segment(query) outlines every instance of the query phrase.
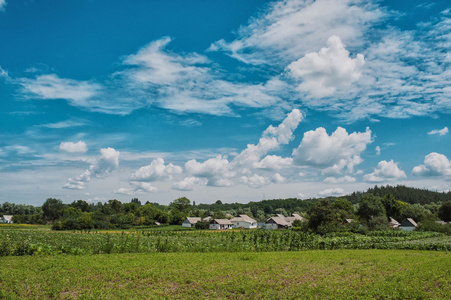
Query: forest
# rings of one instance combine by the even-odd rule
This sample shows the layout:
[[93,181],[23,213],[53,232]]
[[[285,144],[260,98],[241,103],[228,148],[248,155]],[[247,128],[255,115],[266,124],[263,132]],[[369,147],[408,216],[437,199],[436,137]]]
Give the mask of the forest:
[[[105,202],[89,203],[84,200],[76,200],[69,204],[65,204],[60,199],[48,198],[41,207],[5,202],[0,205],[0,215],[13,215],[13,223],[24,224],[51,224],[53,230],[84,230],[141,228],[158,224],[180,225],[187,216],[203,217],[224,218],[245,214],[255,219],[259,222],[263,222],[275,214],[282,214],[286,216],[296,213],[304,217],[308,221],[296,224],[301,230],[319,233],[325,233],[339,231],[351,231],[358,232],[370,230],[385,230],[389,228],[388,221],[393,218],[400,222],[407,218],[411,218],[420,224],[420,229],[446,232],[450,232],[450,225],[438,225],[435,221],[441,220],[447,222],[451,222],[451,192],[443,193],[400,186],[393,187],[389,185],[371,188],[364,192],[355,192],[349,195],[338,197],[318,198],[301,200],[296,198],[264,200],[258,202],[240,203],[222,203],[221,199],[211,204],[198,204],[185,197],[174,199],[169,205],[147,202],[143,203],[137,198],[133,198],[129,203],[123,203],[115,199]],[[343,222],[349,219],[358,220],[343,227]]]

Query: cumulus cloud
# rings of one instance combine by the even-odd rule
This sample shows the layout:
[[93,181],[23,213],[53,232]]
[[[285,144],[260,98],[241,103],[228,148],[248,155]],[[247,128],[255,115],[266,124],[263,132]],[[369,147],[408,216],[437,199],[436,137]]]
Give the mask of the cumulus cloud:
[[318,167],[323,168],[323,174],[338,174],[346,167],[348,172],[353,172],[354,167],[362,162],[361,153],[365,150],[367,145],[372,142],[371,131],[368,127],[365,132],[360,133],[356,132],[349,134],[344,128],[339,127],[329,136],[324,128],[320,127],[313,131],[305,132],[302,140],[298,148],[293,151],[294,164],[309,166]]
[[429,132],[428,133],[429,135],[440,134],[438,135],[443,136],[447,134],[448,132],[448,127],[444,127],[443,129],[437,130],[432,130]]
[[391,181],[403,179],[407,177],[404,171],[398,168],[398,163],[395,163],[392,159],[388,162],[384,160],[379,162],[373,173],[368,174],[363,176],[364,180],[368,182],[375,183]]
[[244,176],[241,177],[241,182],[253,188],[258,188],[268,184],[269,182],[270,181],[266,178],[257,174],[254,174],[254,175],[250,177]]
[[356,179],[355,178],[348,175],[345,175],[345,176],[337,178],[335,177],[328,177],[324,179],[324,182],[329,183],[337,184],[338,183],[351,183],[356,181]]
[[87,183],[91,180],[92,177],[102,177],[110,173],[117,168],[119,164],[119,160],[120,152],[115,150],[114,148],[104,148],[100,149],[101,155],[94,164],[90,165],[90,167],[82,173],[83,174],[68,179],[66,183],[62,188],[75,189],[84,189],[87,187]]
[[288,167],[293,164],[292,163],[293,159],[289,157],[285,158],[279,156],[273,155],[267,155],[261,160],[252,164],[253,168],[272,170],[279,170]]
[[192,191],[197,184],[205,185],[206,183],[206,179],[202,179],[197,177],[191,176],[190,177],[186,177],[182,180],[174,184],[172,188],[177,190],[186,191]]
[[293,133],[294,131],[302,120],[303,116],[301,112],[297,109],[295,109],[289,113],[282,123],[278,126],[274,127],[271,125],[265,130],[257,145],[249,144],[246,149],[234,158],[233,163],[240,165],[251,165],[259,162],[260,159],[270,151],[278,149],[281,144],[288,144],[293,138]]
[[285,181],[287,179],[281,175],[282,174],[276,173],[272,176],[271,181],[274,183],[281,183]]
[[360,78],[362,74],[361,69],[364,64],[364,56],[358,53],[355,59],[351,58],[341,40],[338,36],[331,36],[327,41],[328,47],[322,48],[317,54],[316,52],[308,53],[303,57],[298,60],[291,63],[287,67],[292,77],[303,80],[298,87],[298,90],[309,93],[312,97],[321,97],[333,95],[337,89],[349,86]]
[[418,176],[451,176],[451,162],[445,155],[433,152],[427,155],[426,155],[424,160],[424,164],[414,167],[411,174]]
[[322,197],[331,196],[341,196],[345,194],[345,191],[341,188],[331,188],[319,192],[318,195]]
[[153,160],[150,165],[144,166],[139,169],[131,174],[130,179],[132,181],[155,181],[165,179],[172,179],[173,175],[181,174],[183,170],[181,167],[171,164],[165,165],[164,159],[160,158],[156,158],[158,159]]
[[218,175],[223,175],[229,177],[232,175],[230,170],[229,160],[228,162],[227,158],[219,155],[214,158],[209,159],[202,163],[201,163],[194,159],[190,160],[185,163],[185,170],[190,173],[196,176],[201,177],[212,177]]
[[73,153],[84,153],[88,151],[88,149],[86,143],[82,141],[80,141],[76,143],[70,142],[61,142],[61,144],[59,146],[59,150],[62,151]]

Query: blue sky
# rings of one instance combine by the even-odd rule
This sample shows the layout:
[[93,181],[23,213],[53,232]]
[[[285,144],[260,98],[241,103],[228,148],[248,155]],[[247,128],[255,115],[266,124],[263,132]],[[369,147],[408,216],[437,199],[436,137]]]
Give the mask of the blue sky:
[[59,198],[68,203],[74,200],[105,201],[112,199],[128,201],[132,198],[165,204],[183,195],[197,203],[258,201],[264,199],[296,197],[304,198],[342,195],[377,185],[398,184],[448,192],[451,186],[450,135],[448,131],[451,109],[451,6],[448,1],[353,1],[349,0],[225,1],[91,1],[0,1],[0,201],[40,205],[49,197]]

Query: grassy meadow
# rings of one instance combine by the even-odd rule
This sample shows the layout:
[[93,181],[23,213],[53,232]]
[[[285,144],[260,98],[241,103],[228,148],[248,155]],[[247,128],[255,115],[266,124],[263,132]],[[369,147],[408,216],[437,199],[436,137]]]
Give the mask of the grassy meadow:
[[451,299],[451,254],[446,251],[384,250],[317,250],[295,252],[177,253],[88,255],[78,256],[73,255],[5,257],[1,258],[2,271],[0,275],[0,298],[5,299],[155,299],[194,299],[199,298],[222,299],[415,299]]

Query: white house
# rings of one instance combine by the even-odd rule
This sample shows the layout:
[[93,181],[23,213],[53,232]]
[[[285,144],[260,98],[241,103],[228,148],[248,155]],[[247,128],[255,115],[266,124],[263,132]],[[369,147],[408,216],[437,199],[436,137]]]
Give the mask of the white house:
[[214,219],[210,222],[209,229],[212,230],[221,230],[232,229],[233,227],[233,223],[228,219]]
[[290,228],[292,227],[292,223],[296,220],[304,221],[304,218],[303,218],[297,214],[292,214],[292,216],[290,217],[285,217],[285,216],[281,214],[277,214],[277,215],[268,219],[265,224],[266,229],[272,230],[275,229],[285,229]]
[[191,228],[189,227],[194,227],[196,223],[201,221],[201,218],[199,217],[187,217],[182,223],[182,227],[186,227]]
[[236,228],[243,228],[250,229],[257,228],[257,221],[253,219],[246,215],[240,215],[237,217],[235,217],[230,220],[233,224],[233,227]]
[[398,228],[401,230],[408,231],[412,231],[418,226],[416,222],[412,219],[410,218],[406,218],[408,219],[404,220]]
[[12,224],[13,223],[12,219],[13,215],[2,215],[4,216],[0,217],[0,223]]

